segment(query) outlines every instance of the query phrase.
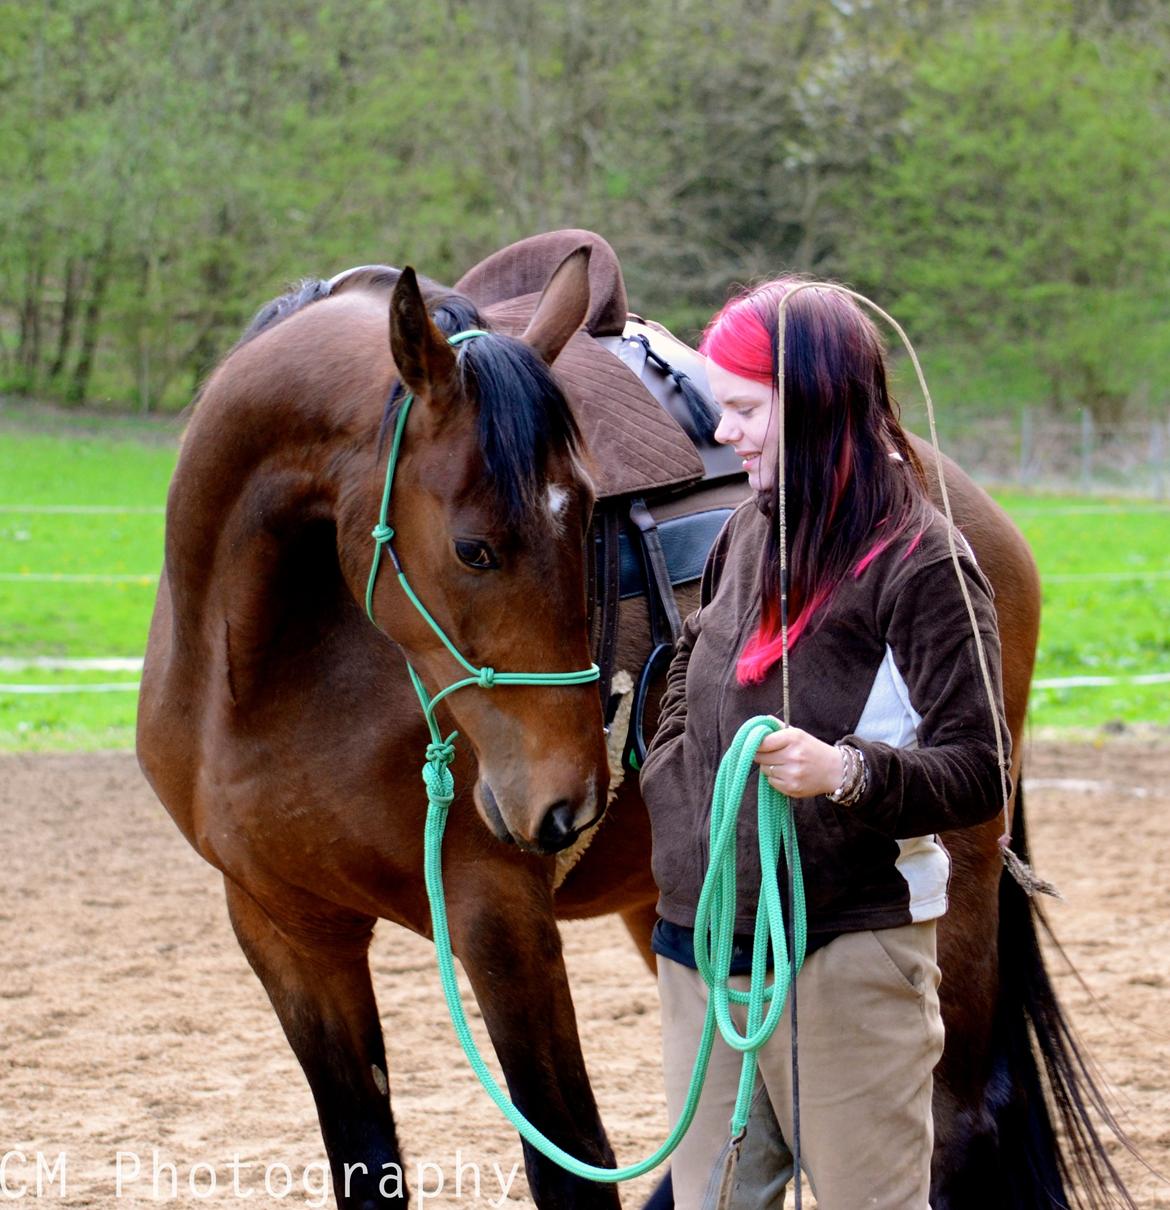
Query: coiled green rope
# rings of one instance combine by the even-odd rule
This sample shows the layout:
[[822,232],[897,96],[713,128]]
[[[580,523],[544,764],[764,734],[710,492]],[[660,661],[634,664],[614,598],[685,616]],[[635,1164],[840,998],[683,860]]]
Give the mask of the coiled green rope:
[[[711,993],[683,1113],[665,1142],[651,1156],[628,1166],[610,1169],[582,1162],[548,1139],[514,1106],[485,1063],[472,1036],[462,1004],[455,971],[442,882],[442,843],[453,786],[446,766],[454,753],[430,748],[424,774],[429,802],[425,833],[424,872],[441,983],[455,1032],[472,1068],[492,1100],[527,1142],[572,1175],[612,1184],[639,1176],[660,1165],[676,1148],[693,1120],[713,1047],[716,1028],[729,1046],[744,1053],[740,1084],[730,1128],[732,1137],[742,1136],[747,1124],[756,1067],[755,1053],[769,1040],[781,1016],[791,980],[804,962],[807,922],[799,853],[790,802],[761,776],[758,781],[758,826],[762,881],[753,946],[752,972],[747,993],[727,986],[735,926],[736,884],[736,828],[743,795],[760,741],[783,725],[772,716],[756,716],[741,726],[721,763],[715,783],[710,822],[710,864],[700,896],[695,926],[695,949],[698,968]],[[781,845],[793,875],[792,933],[793,954],[790,962],[777,874]],[[740,1034],[731,1018],[730,1004],[747,1004],[747,1032]],[[768,946],[775,957],[774,983],[767,984]]]

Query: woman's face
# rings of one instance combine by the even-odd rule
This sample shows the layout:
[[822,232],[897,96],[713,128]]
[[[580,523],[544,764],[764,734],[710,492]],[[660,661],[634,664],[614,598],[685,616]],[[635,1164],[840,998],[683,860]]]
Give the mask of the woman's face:
[[777,437],[772,386],[731,373],[709,358],[706,362],[708,382],[721,414],[714,436],[716,441],[732,446],[741,459],[751,487],[757,492],[768,490],[773,483],[777,452]]

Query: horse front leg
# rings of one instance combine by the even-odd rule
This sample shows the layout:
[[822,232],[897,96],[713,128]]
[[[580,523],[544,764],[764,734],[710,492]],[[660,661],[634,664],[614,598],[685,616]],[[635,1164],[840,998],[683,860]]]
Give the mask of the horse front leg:
[[341,1210],[369,1210],[407,1204],[407,1192],[390,1102],[384,1043],[368,966],[368,948],[375,920],[300,898],[270,913],[231,879],[225,878],[229,912],[239,943],[267,993],[313,1093],[333,1179],[334,1194]]
[[[614,1161],[585,1068],[550,890],[540,876],[509,868],[505,876],[478,887],[466,878],[448,904],[453,946],[471,982],[514,1104],[541,1132],[572,1155],[595,1166],[613,1167]],[[524,1142],[525,1169],[534,1201],[543,1210],[620,1207],[616,1186],[573,1177]]]

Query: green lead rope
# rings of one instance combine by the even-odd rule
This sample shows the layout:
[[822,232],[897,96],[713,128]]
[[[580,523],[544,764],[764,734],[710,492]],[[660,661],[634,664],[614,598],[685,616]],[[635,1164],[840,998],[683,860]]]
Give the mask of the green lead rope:
[[[429,764],[432,760],[431,749],[436,749],[436,756],[451,748],[446,763],[453,759],[455,732],[443,741],[434,716],[435,707],[446,697],[460,689],[474,686],[489,689],[495,685],[574,685],[590,683],[599,680],[600,672],[597,664],[591,664],[589,668],[565,673],[499,673],[490,667],[478,668],[469,662],[454,645],[411,587],[392,545],[395,532],[388,522],[393,485],[406,425],[414,400],[413,393],[407,393],[400,406],[394,429],[377,524],[371,532],[375,547],[365,594],[366,613],[372,622],[378,626],[374,613],[374,592],[384,552],[389,554],[399,583],[408,599],[453,657],[470,675],[454,682],[430,697],[413,666],[407,661],[408,672],[423,709],[432,739],[427,758]],[[457,347],[474,338],[489,335],[485,330],[470,329],[449,337],[449,343]]]
[[[527,1142],[572,1175],[599,1182],[614,1183],[638,1177],[660,1165],[677,1147],[694,1118],[713,1047],[716,1028],[728,1045],[744,1053],[739,1089],[730,1127],[732,1138],[742,1137],[747,1125],[756,1068],[756,1052],[769,1040],[780,1018],[791,981],[803,963],[808,933],[799,854],[790,801],[760,776],[758,783],[758,820],[762,882],[753,947],[752,973],[747,993],[727,986],[735,926],[736,884],[736,826],[745,788],[760,741],[783,725],[771,716],[756,716],[742,725],[721,763],[713,796],[710,830],[711,859],[700,897],[694,935],[697,966],[709,989],[708,1005],[683,1112],[668,1138],[651,1156],[628,1166],[610,1169],[582,1162],[548,1139],[515,1107],[484,1062],[470,1030],[459,993],[449,933],[442,881],[442,841],[454,784],[446,767],[451,754],[429,751],[424,774],[429,802],[425,833],[424,872],[441,983],[454,1029],[472,1068],[492,1100]],[[781,846],[793,872],[793,955],[790,963],[777,873]],[[730,1004],[747,1004],[747,1029],[741,1035],[731,1018]],[[770,985],[766,982],[768,945],[775,957],[775,978]]]
[[[366,610],[374,625],[374,591],[384,552],[389,554],[404,593],[456,661],[470,674],[430,696],[409,660],[406,665],[431,735],[422,772],[428,799],[425,841],[424,873],[441,982],[454,1028],[471,1066],[492,1099],[525,1140],[572,1175],[613,1184],[652,1171],[675,1150],[693,1120],[718,1029],[727,1044],[745,1055],[731,1127],[733,1141],[743,1136],[748,1119],[758,1051],[771,1036],[780,1017],[791,984],[804,960],[807,932],[804,891],[791,804],[762,777],[758,781],[758,828],[762,879],[753,946],[752,972],[747,993],[727,986],[735,926],[736,884],[736,835],[738,815],[756,751],[764,737],[783,725],[772,716],[757,716],[741,726],[719,767],[713,797],[710,828],[710,864],[701,892],[695,927],[696,964],[710,991],[701,1038],[682,1115],[666,1141],[648,1158],[623,1168],[604,1168],[584,1163],[549,1140],[517,1110],[483,1061],[464,1015],[455,972],[442,881],[442,842],[455,785],[449,766],[454,760],[456,732],[443,739],[434,715],[437,704],[457,690],[473,686],[489,689],[497,685],[577,685],[597,681],[598,666],[566,673],[510,673],[475,667],[460,653],[412,589],[393,548],[394,531],[387,522],[394,477],[413,396],[406,395],[397,416],[377,525],[372,532],[375,550],[366,589]],[[781,845],[792,875],[792,954],[790,962],[777,874]],[[747,1004],[746,1033],[740,1034],[731,1018],[731,1004]],[[454,347],[486,333],[472,329],[448,338]],[[775,959],[775,979],[770,986],[766,981],[769,946]]]

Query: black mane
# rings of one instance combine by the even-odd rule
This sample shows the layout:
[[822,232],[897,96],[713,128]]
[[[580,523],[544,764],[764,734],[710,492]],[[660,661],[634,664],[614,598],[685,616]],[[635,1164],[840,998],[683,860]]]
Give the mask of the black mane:
[[[234,351],[283,320],[319,300],[353,288],[370,288],[391,291],[397,283],[401,271],[393,267],[381,265],[364,265],[349,270],[330,279],[305,278],[283,294],[263,305],[253,317],[234,347]],[[423,288],[438,291],[444,289],[425,278],[419,278]]]
[[[459,360],[464,388],[479,405],[478,434],[488,482],[504,520],[515,527],[531,516],[539,505],[549,454],[560,451],[578,453],[582,444],[578,427],[559,384],[541,358],[524,342],[496,332],[460,345]],[[260,308],[236,344],[237,349],[300,310],[336,292],[355,287],[393,289],[400,271],[384,266],[365,266],[331,280],[308,278]],[[473,301],[421,276],[419,282],[435,325],[447,336],[471,329],[488,327]],[[393,387],[383,417],[378,443],[381,448],[405,394],[401,382]]]
[[549,455],[554,452],[580,453],[580,431],[558,382],[542,359],[526,343],[508,336],[494,334],[465,344],[461,361],[465,381],[479,403],[478,432],[488,478],[505,519],[517,525],[545,503],[542,497]]
[[305,278],[284,294],[263,305],[250,322],[236,344],[237,349],[286,318],[331,293],[331,282],[322,279]]

